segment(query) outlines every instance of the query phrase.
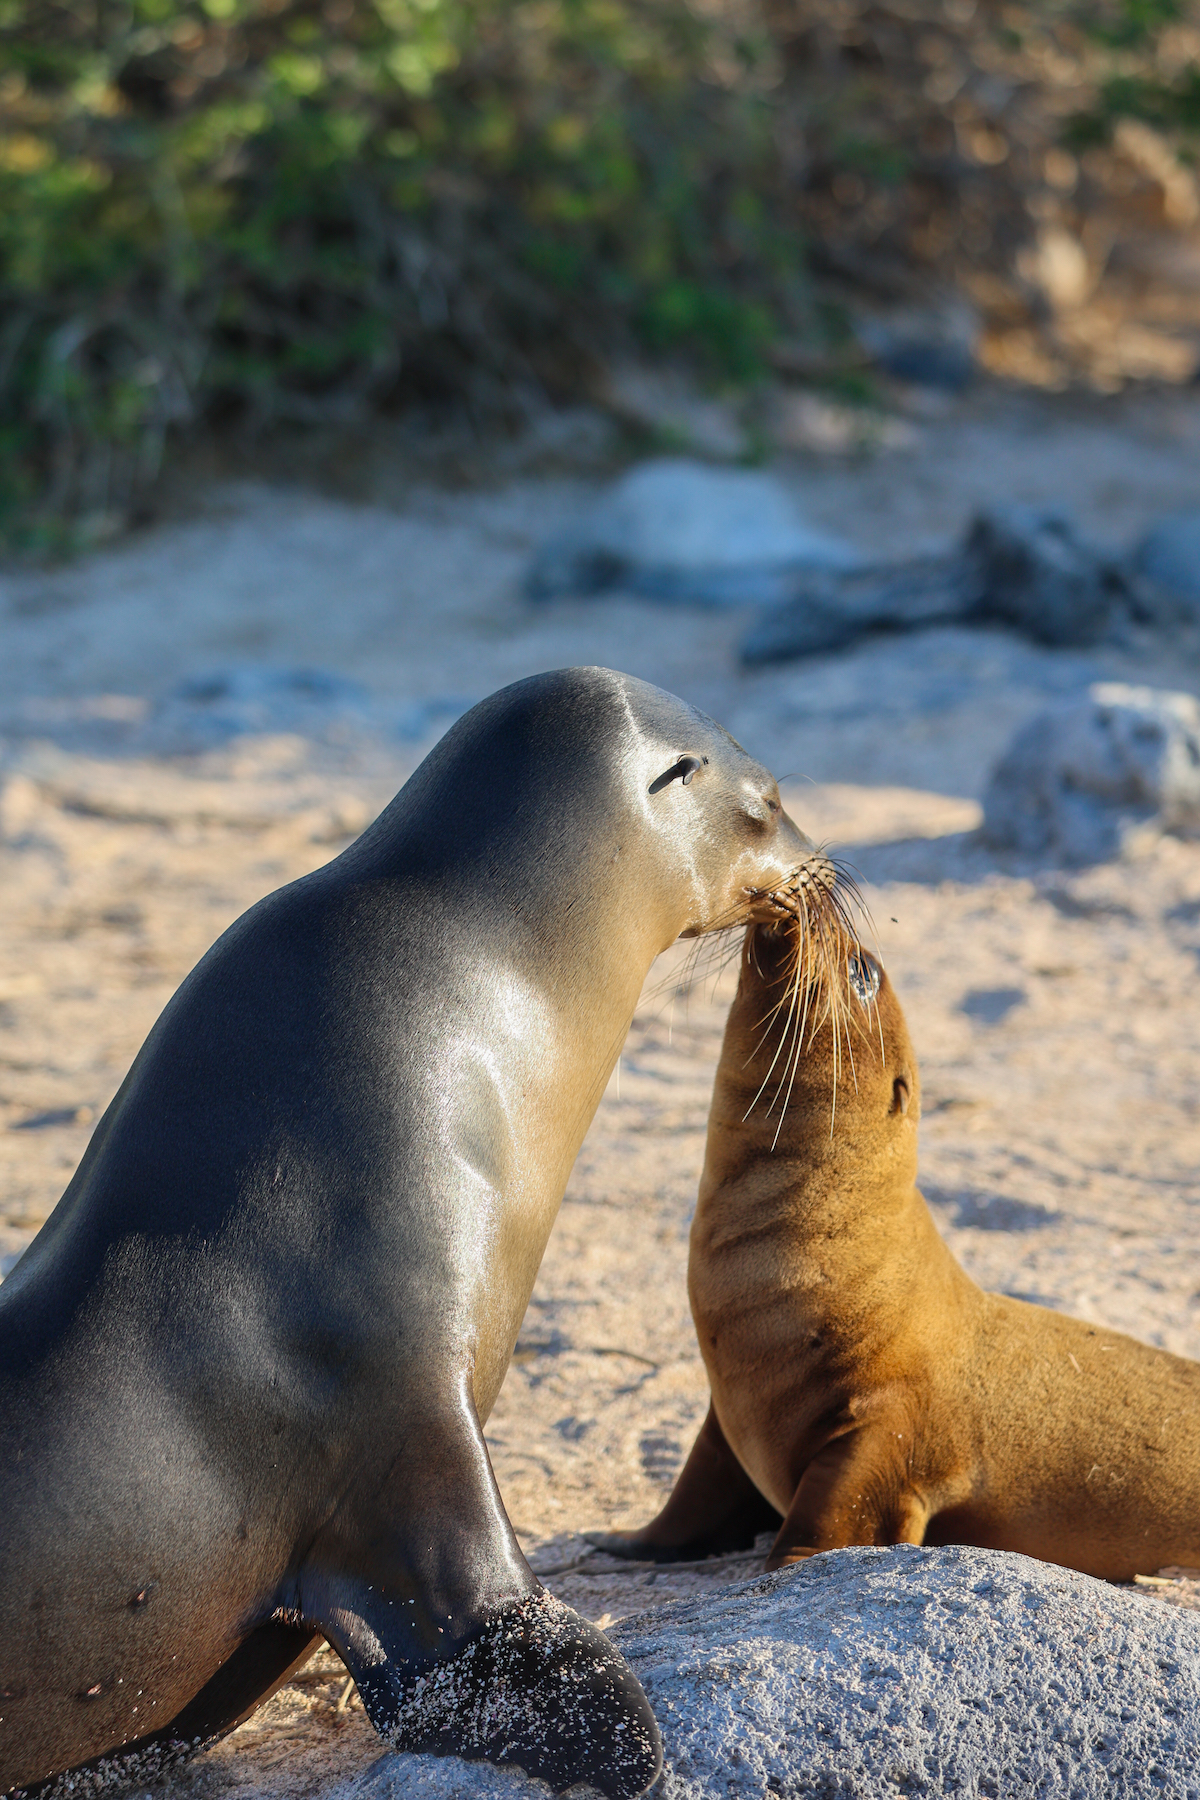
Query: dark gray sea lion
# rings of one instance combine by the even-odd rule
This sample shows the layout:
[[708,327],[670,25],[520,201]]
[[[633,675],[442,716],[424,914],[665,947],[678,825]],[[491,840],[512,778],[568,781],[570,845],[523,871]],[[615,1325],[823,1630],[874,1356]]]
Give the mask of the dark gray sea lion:
[[614,1797],[638,1794],[660,1769],[658,1728],[633,1674],[600,1633],[542,1590],[519,1550],[496,1486],[481,1429],[497,1396],[571,1166],[624,1039],[648,966],[676,937],[775,913],[770,897],[811,848],[782,810],[774,780],[710,720],[667,693],[613,672],[585,668],[538,676],[493,695],[451,729],[372,828],[330,865],[259,902],[210,949],[159,1018],[54,1213],[0,1291],[0,1793],[49,1787],[77,1792],[151,1773],[234,1727],[326,1636],[347,1663],[376,1729],[394,1746],[514,1762],[561,1788],[584,1778]]

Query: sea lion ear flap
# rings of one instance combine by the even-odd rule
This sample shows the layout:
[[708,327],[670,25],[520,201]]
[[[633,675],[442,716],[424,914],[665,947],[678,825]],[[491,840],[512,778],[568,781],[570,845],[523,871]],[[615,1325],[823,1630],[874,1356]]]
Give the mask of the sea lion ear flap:
[[708,758],[688,755],[681,758],[649,784],[648,793],[655,795],[678,778],[684,786],[689,785],[695,773],[708,762]]
[[897,1076],[893,1083],[893,1098],[891,1112],[903,1115],[907,1114],[911,1097],[911,1087],[907,1076]]

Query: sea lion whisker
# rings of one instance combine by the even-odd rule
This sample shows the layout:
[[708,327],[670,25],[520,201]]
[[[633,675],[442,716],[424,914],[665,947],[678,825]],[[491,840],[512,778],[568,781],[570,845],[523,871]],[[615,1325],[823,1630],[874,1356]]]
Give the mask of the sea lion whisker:
[[707,978],[707,971],[701,971],[701,963],[712,959],[718,946],[723,960],[732,959],[739,949],[740,941],[739,933],[744,930],[744,923],[735,922],[726,925],[715,926],[691,943],[682,969],[669,971],[644,991],[639,1001],[639,1010],[650,1007],[665,998],[671,1001],[680,1000],[687,1006],[696,987]]
[[850,1023],[848,1011],[844,1011],[842,1016],[845,1025],[846,1037],[846,1052],[849,1059],[852,1079],[856,1095],[859,1087],[857,1069],[854,1059],[853,1044],[850,1033]]
[[802,1036],[798,1032],[793,1041],[793,1049],[790,1058],[790,1072],[785,1068],[785,1075],[787,1079],[787,1090],[781,1109],[778,1123],[771,1147],[773,1153],[777,1145],[780,1132],[784,1124],[803,1050]]
[[767,1042],[772,1027],[779,1011],[779,1007],[775,1006],[759,1023],[760,1036],[752,1051],[747,1057],[744,1066],[748,1066],[751,1062],[755,1061]]
[[[794,947],[791,976],[794,992],[803,987],[803,1004],[780,1086],[781,1091],[786,1080],[787,1086],[780,1117],[781,1126],[785,1116],[804,1049],[806,1028],[810,1045],[820,1027],[820,1019],[814,1007],[810,1026],[809,1013],[815,986],[820,986],[819,979],[815,982],[809,947],[812,941],[811,913],[806,901],[805,912],[806,933]],[[823,964],[826,956],[824,937],[825,931],[824,915],[818,907],[816,923],[816,954],[818,962]],[[778,1131],[772,1148],[778,1140]]]
[[789,983],[785,982],[780,998],[769,1010],[764,1016],[763,1023],[769,1028],[778,1016],[791,1004],[791,991]]
[[793,1069],[786,1096],[782,1107],[774,1136],[772,1140],[771,1148],[772,1154],[776,1149],[786,1116],[788,1102],[790,1101],[798,1059],[796,1059]]
[[[770,1064],[745,1116],[747,1119],[757,1104],[769,1083],[777,1063],[787,1041],[791,1012],[780,1035],[780,1040]],[[774,1103],[773,1099],[768,1105],[767,1110],[768,1117]]]
[[735,937],[725,931],[721,936],[718,955],[716,946],[711,961],[711,970],[713,987],[710,999],[715,1003],[718,984],[732,963],[740,958],[740,945]]
[[844,859],[829,856],[828,860],[837,877],[836,892],[851,902],[858,913],[867,920],[873,934],[875,930],[874,921],[868,904],[865,899],[855,867]]
[[[787,1042],[788,1030],[796,999],[796,988],[789,983],[785,988],[784,998],[789,1003],[789,1013],[780,1036],[780,1041],[766,1073],[743,1118],[748,1118],[758,1103],[770,1080],[784,1046]],[[774,1101],[768,1105],[767,1112],[768,1117]],[[778,1005],[773,1012],[778,1013]]]
[[[756,1036],[746,1067],[759,1058],[777,1027],[780,1035],[767,1070],[749,1110],[753,1110],[778,1072],[777,1086],[766,1110],[786,1114],[797,1072],[798,1058],[828,1023],[836,1040],[833,1071],[835,1085],[842,1077],[843,1035],[855,1089],[859,1080],[852,1039],[853,1031],[865,1032],[864,1023],[847,1003],[849,960],[860,951],[859,920],[865,920],[873,933],[873,922],[858,884],[849,867],[820,847],[792,872],[790,879],[770,897],[783,913],[788,944],[788,965],[778,994],[757,1022]],[[763,975],[757,932],[750,939],[748,961],[753,973]]]
[[[841,1077],[841,1038],[844,1030],[856,1092],[857,1074],[850,1033],[852,1015],[842,996],[850,956],[859,948],[847,904],[835,888],[823,883],[814,895],[811,911],[805,894],[805,922],[808,926],[795,965],[795,981],[805,983],[804,1023],[808,1023],[813,989],[819,990],[820,1004],[811,1008],[810,1045],[826,1022],[831,1027],[833,1090],[831,1101],[831,1133],[835,1124],[837,1087]],[[794,1067],[784,1072],[787,1088],[784,1111],[790,1098],[796,1072]]]
[[[761,1032],[751,1057],[747,1059],[747,1065],[760,1054],[768,1039],[772,1029],[781,1012],[793,1004],[794,998],[789,981],[785,977],[780,997],[761,1018],[756,1028]],[[757,961],[757,933],[750,943],[748,958],[756,974],[762,972]],[[769,1080],[771,1071],[779,1053],[778,1049],[765,1079]],[[781,1037],[786,1036],[786,1022]]]
[[[759,1054],[766,1042],[772,1027],[781,1012],[792,1003],[791,974],[790,970],[781,983],[775,984],[781,988],[780,996],[760,1019],[757,1028],[761,1034],[750,1061]],[[761,976],[763,972],[758,957],[758,931],[748,934],[746,942],[746,958],[755,973]],[[793,957],[793,968],[795,955],[792,939],[788,937],[788,948]]]

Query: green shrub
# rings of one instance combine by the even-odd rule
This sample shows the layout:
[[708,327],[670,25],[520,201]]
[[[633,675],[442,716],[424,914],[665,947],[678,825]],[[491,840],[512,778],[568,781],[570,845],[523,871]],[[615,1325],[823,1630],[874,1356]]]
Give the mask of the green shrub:
[[[639,339],[651,353],[688,353],[719,378],[752,378],[774,335],[829,337],[822,314],[860,284],[874,303],[957,282],[992,296],[1001,323],[1024,306],[1019,254],[1047,203],[1046,157],[1073,108],[1070,142],[1103,145],[1130,116],[1151,122],[1173,154],[1195,162],[1200,149],[1199,0],[617,0],[0,0],[0,539],[42,541],[89,520],[121,517],[154,477],[171,435],[200,419],[244,418],[254,424],[355,421],[380,408],[451,401],[479,415],[511,413],[531,391],[576,392],[615,344]],[[1080,175],[1069,205],[1114,212],[1099,154]],[[806,247],[829,289],[815,297],[806,286]]]
[[1170,29],[1188,19],[1195,26],[1197,8],[1186,0],[1105,0],[1104,4],[1088,8],[1080,17],[1091,37],[1109,52],[1113,67],[1101,76],[1095,103],[1069,120],[1067,140],[1080,147],[1107,141],[1121,118],[1141,119],[1174,138],[1193,157],[1200,128],[1200,70],[1194,61],[1170,54]]
[[651,345],[683,346],[734,377],[751,373],[792,291],[801,248],[784,224],[771,132],[772,48],[753,7],[692,8],[681,0],[57,0],[0,0],[0,505],[11,535],[47,532],[55,521],[123,511],[157,469],[168,433],[200,416],[238,412],[257,422],[350,419],[380,405],[454,397],[484,410],[523,385],[567,386],[617,331],[640,331]]

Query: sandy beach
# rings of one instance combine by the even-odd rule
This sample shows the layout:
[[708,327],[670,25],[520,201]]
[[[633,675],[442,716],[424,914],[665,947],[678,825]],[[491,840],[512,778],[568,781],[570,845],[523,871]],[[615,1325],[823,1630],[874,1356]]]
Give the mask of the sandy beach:
[[[923,1077],[922,1186],[955,1253],[978,1281],[1200,1359],[1200,844],[1165,837],[1128,860],[1073,871],[989,853],[975,837],[985,776],[1016,727],[1049,701],[1108,678],[1200,692],[1196,652],[1142,635],[1085,652],[1043,650],[1002,632],[952,629],[867,641],[848,653],[747,672],[734,657],[745,617],[623,597],[534,605],[519,585],[532,548],[583,504],[595,483],[554,472],[523,474],[468,493],[417,487],[386,505],[252,484],[214,487],[181,516],[70,566],[0,575],[0,911],[0,1273],[9,1267],[49,1213],[152,1021],[204,948],[254,899],[337,854],[402,783],[455,708],[534,670],[588,661],[630,670],[699,703],[777,772],[796,822],[858,869],[881,952],[906,1010]],[[734,973],[715,955],[668,954],[653,971],[623,1054],[573,1173],[488,1437],[501,1490],[524,1547],[558,1594],[602,1623],[756,1565],[656,1573],[586,1560],[585,1530],[639,1524],[661,1505],[706,1409],[706,1386],[688,1311],[684,1274],[709,1095]],[[1193,392],[1087,405],[984,392],[914,425],[906,447],[861,460],[792,461],[777,468],[811,523],[879,556],[945,544],[985,500],[1061,503],[1086,532],[1115,550],[1163,514],[1200,506],[1200,401]],[[327,1653],[246,1726],[171,1783],[171,1791],[307,1795],[366,1766],[380,1749],[335,1657]],[[263,730],[181,754],[151,747],[156,699],[182,678],[232,664],[311,665],[362,684],[367,711],[318,732]]]

